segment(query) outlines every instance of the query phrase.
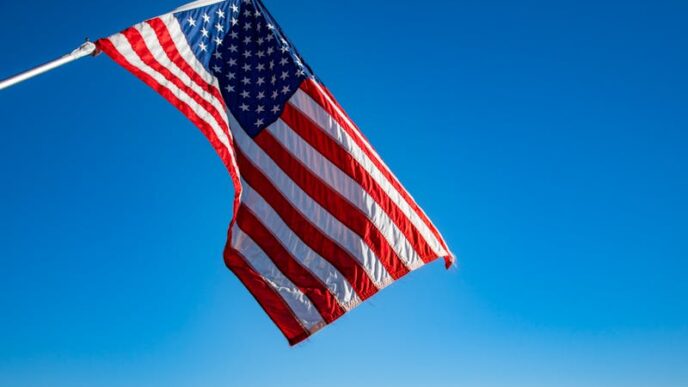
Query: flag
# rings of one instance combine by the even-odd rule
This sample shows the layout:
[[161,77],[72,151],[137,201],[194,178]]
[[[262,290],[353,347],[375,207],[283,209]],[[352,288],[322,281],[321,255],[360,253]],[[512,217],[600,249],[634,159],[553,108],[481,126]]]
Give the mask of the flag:
[[437,229],[393,174],[350,118],[302,59],[260,0],[196,1],[165,15],[143,22],[95,43],[99,49],[155,90],[176,107],[204,133],[228,169],[234,184],[234,210],[224,254],[225,263],[250,292],[292,345],[304,340],[402,276],[440,257],[444,257],[448,268],[453,258]]

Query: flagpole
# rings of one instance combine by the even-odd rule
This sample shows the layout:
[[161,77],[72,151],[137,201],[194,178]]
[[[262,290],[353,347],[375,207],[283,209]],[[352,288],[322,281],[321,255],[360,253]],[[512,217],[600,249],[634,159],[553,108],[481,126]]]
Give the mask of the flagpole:
[[96,45],[89,41],[86,42],[71,52],[61,57],[29,70],[0,81],[0,90],[4,89],[26,80],[34,77],[58,67],[96,52]]

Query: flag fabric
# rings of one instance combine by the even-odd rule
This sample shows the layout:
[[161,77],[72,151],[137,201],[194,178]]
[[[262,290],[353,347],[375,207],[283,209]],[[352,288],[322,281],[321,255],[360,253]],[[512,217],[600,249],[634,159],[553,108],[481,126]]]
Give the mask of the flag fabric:
[[404,275],[440,257],[444,257],[448,267],[453,259],[441,235],[330,93],[305,63],[260,0],[196,1],[173,12],[143,22],[97,42],[98,48],[155,90],[176,107],[204,133],[229,170],[235,188],[234,211],[224,255],[225,263],[250,292],[292,345],[305,339]]

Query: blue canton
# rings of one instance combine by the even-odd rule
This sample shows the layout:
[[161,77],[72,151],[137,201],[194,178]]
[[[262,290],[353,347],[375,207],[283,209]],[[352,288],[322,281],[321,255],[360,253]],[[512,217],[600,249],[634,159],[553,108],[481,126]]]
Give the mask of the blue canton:
[[218,78],[221,91],[227,106],[240,125],[250,136],[254,137],[280,117],[286,103],[297,90],[302,81],[307,78],[307,72],[300,58],[293,47],[282,34],[259,0],[228,0],[213,5],[181,12],[175,14],[194,53],[207,70]]

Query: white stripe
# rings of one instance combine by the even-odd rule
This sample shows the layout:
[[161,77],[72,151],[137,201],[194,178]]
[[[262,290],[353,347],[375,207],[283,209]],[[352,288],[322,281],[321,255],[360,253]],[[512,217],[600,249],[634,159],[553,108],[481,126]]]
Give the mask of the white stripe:
[[425,264],[405,236],[374,199],[355,181],[347,175],[293,131],[285,122],[280,119],[271,125],[267,129],[290,153],[324,182],[340,194],[355,207],[356,207],[371,221],[393,248],[406,267],[413,270]]
[[304,243],[283,221],[268,203],[244,181],[241,182],[244,188],[242,201],[268,230],[280,241],[282,246],[305,268],[325,285],[336,298],[341,306],[347,311],[356,306],[361,302],[351,285],[338,270]]
[[290,308],[301,323],[309,332],[314,332],[326,324],[315,307],[305,294],[284,275],[274,264],[259,246],[245,233],[236,225],[232,231],[232,247],[239,251],[247,263],[280,295]]
[[242,149],[248,158],[282,194],[303,216],[355,258],[361,265],[378,288],[383,288],[393,281],[393,280],[380,261],[360,237],[341,223],[296,185],[272,160],[268,155],[264,153],[244,131],[230,112],[228,112],[231,127],[238,128],[234,133],[237,146]]
[[112,36],[109,39],[119,52],[127,61],[131,65],[137,68],[151,77],[161,86],[169,90],[176,98],[185,103],[197,114],[199,118],[210,126],[219,140],[229,151],[232,156],[232,162],[235,163],[233,150],[230,145],[228,137],[209,112],[199,105],[187,94],[171,82],[167,80],[164,76],[153,69],[143,62],[139,56],[135,53],[125,36],[120,33]]
[[448,254],[432,231],[391,183],[343,128],[321,107],[306,93],[299,89],[290,100],[290,103],[320,127],[324,132],[341,145],[373,179],[399,208],[414,226],[437,255],[442,256]]
[[186,86],[193,90],[196,94],[215,108],[223,121],[218,123],[224,128],[229,129],[228,121],[223,103],[216,97],[210,93],[207,89],[200,86],[189,77],[189,75],[182,70],[173,62],[169,58],[164,49],[161,45],[153,28],[147,22],[134,26],[134,27],[141,35],[147,47],[157,62],[168,70]]

